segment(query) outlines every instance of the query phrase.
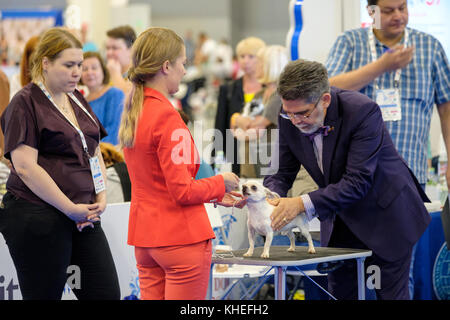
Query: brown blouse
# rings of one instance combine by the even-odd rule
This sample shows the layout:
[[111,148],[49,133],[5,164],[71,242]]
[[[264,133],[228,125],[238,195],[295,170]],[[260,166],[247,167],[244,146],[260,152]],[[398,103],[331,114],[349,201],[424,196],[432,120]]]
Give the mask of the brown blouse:
[[[77,131],[55,107],[36,84],[30,83],[16,94],[1,117],[1,125],[5,138],[5,157],[11,160],[10,152],[14,150],[19,144],[24,144],[38,150],[38,164],[48,173],[65,195],[75,203],[95,203],[95,190],[91,174],[88,156],[83,149],[81,139]],[[100,139],[107,135],[105,130],[80,92],[75,90],[74,94],[97,122],[96,125],[92,120],[74,101],[70,100],[80,128],[84,134],[88,147],[89,154],[93,156],[98,145]],[[19,197],[37,204],[46,204],[25,185],[13,168],[6,185],[7,190]]]

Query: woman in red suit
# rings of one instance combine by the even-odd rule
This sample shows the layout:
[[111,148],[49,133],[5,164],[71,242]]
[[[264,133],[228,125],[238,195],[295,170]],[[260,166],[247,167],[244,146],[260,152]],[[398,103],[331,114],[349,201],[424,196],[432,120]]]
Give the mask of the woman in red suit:
[[119,135],[132,185],[132,194],[129,223],[128,244],[134,245],[142,299],[204,299],[207,291],[211,259],[211,240],[214,236],[203,202],[213,202],[228,206],[233,200],[229,193],[238,187],[239,181],[238,177],[232,173],[225,173],[204,179],[194,180],[200,164],[200,159],[189,131],[176,109],[169,102],[168,97],[178,91],[178,86],[185,73],[186,54],[183,40],[171,30],[163,28],[150,28],[141,34],[133,45],[132,52],[133,63],[128,72],[128,76],[133,84],[133,89],[125,106]]

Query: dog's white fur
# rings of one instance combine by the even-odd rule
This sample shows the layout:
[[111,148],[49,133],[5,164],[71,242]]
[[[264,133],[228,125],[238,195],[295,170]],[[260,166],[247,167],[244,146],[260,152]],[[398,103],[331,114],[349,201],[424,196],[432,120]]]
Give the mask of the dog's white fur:
[[[248,251],[243,255],[247,257],[253,255],[255,241],[257,234],[264,235],[266,238],[262,255],[260,256],[263,258],[269,258],[270,247],[273,239],[274,231],[271,226],[271,221],[270,217],[275,207],[266,201],[266,198],[279,198],[279,195],[265,187],[256,181],[249,181],[243,185],[242,188],[243,195],[247,197],[248,217],[247,225],[248,227],[248,237],[250,246]],[[290,242],[289,252],[295,252],[295,236],[292,229],[298,227],[301,233],[304,235],[308,242],[308,253],[315,253],[315,251],[309,229],[308,221],[304,212],[299,214],[299,215],[280,230],[281,234],[289,236]]]

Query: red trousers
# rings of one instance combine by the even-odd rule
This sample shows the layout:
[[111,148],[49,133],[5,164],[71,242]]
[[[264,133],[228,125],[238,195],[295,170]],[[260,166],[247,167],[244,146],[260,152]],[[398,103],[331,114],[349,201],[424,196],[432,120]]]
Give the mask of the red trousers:
[[141,247],[135,247],[135,254],[139,275],[139,279],[141,295],[141,300],[200,300],[205,299],[207,292],[209,281],[212,251],[211,240],[208,240],[188,245],[149,248]]

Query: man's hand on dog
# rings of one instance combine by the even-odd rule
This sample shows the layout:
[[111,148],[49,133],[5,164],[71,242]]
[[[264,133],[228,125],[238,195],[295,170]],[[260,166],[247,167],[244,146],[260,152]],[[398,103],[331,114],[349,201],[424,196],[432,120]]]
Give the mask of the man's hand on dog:
[[299,197],[292,198],[283,198],[266,200],[272,205],[276,206],[271,216],[272,223],[271,226],[274,231],[278,231],[295,218],[299,213],[304,211],[304,207],[302,199]]

